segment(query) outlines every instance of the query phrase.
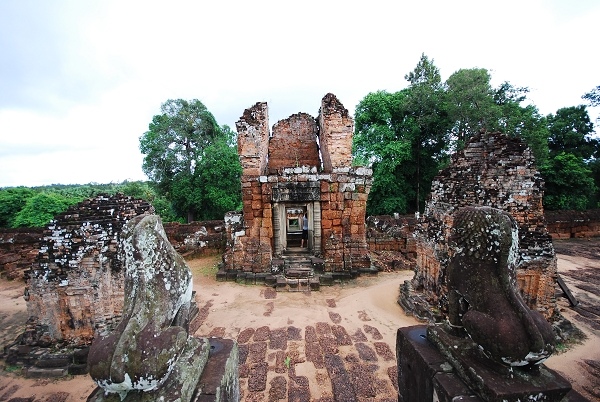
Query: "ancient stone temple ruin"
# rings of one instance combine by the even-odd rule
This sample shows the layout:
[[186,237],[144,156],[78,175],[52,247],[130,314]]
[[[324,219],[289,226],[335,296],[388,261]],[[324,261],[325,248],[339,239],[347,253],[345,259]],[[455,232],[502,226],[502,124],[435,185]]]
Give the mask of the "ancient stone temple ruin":
[[551,325],[539,312],[529,309],[516,285],[516,272],[519,225],[511,215],[499,209],[477,206],[460,207],[454,215],[448,247],[450,258],[446,271],[448,318],[445,322],[400,328],[397,333],[398,385],[400,400],[407,402],[430,401],[454,401],[463,400],[500,402],[509,401],[564,401],[581,400],[580,395],[572,391],[570,383],[558,373],[545,367],[543,363],[555,350],[556,336]]
[[153,207],[147,202],[120,195],[112,196],[99,196],[76,205],[54,219],[43,233],[38,260],[26,274],[25,296],[29,315],[34,318],[37,328],[43,328],[42,332],[54,342],[60,341],[75,345],[87,345],[93,339],[95,331],[114,326],[120,321],[124,297],[122,265],[117,256],[121,230],[127,221],[141,214],[153,211]]
[[[289,278],[312,278],[312,286],[339,278],[348,278],[372,270],[365,235],[365,216],[367,197],[372,183],[372,170],[352,165],[351,149],[354,123],[347,110],[333,94],[327,94],[322,101],[317,119],[305,113],[295,114],[275,124],[271,133],[269,128],[267,103],[261,102],[246,110],[237,123],[239,157],[243,168],[242,181],[243,210],[241,214],[230,214],[225,218],[230,235],[228,251],[224,255],[224,266],[218,275],[222,278],[241,280],[248,282],[262,281],[273,272]],[[308,221],[308,238],[306,242],[301,241],[304,214]],[[323,274],[313,278],[315,268]]]
[[498,133],[486,133],[482,132],[469,140],[464,149],[453,156],[451,164],[439,173],[432,183],[431,195],[416,232],[417,264],[414,279],[404,285],[399,303],[408,311],[423,319],[441,320],[448,312],[447,270],[449,259],[449,238],[455,212],[460,208],[473,205],[493,207],[509,213],[518,223],[519,247],[518,251],[517,282],[523,296],[529,307],[540,312],[547,318],[552,317],[556,310],[555,289],[557,265],[551,237],[546,229],[542,205],[543,181],[536,168],[532,152],[521,140]]

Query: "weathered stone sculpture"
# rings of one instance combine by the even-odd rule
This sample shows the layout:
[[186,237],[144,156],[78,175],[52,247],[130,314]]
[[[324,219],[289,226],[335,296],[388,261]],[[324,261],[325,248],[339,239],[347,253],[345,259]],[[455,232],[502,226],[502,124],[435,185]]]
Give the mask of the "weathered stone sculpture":
[[461,209],[455,214],[450,245],[453,254],[448,269],[447,278],[449,305],[449,323],[455,328],[463,328],[466,333],[492,360],[513,366],[524,366],[540,363],[551,355],[554,349],[555,339],[551,325],[537,312],[529,309],[517,289],[515,268],[517,263],[518,249],[518,227],[516,221],[507,213],[497,209],[486,207],[467,207]]
[[120,258],[125,268],[125,301],[122,321],[111,334],[96,337],[91,347],[89,355],[90,374],[104,392],[89,398],[95,401],[116,400],[117,396],[122,400],[149,401],[189,401],[208,358],[208,342],[188,336],[188,313],[192,296],[192,276],[184,260],[173,248],[167,239],[159,217],[154,215],[141,215],[131,220],[123,230]]

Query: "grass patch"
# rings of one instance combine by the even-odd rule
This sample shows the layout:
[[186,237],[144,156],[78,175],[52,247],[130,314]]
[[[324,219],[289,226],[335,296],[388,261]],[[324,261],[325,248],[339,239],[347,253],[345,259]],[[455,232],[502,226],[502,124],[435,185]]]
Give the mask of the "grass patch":
[[221,254],[214,254],[212,255],[195,257],[191,259],[186,261],[191,271],[194,276],[205,277],[214,277],[218,270],[218,264],[221,262],[222,258]]

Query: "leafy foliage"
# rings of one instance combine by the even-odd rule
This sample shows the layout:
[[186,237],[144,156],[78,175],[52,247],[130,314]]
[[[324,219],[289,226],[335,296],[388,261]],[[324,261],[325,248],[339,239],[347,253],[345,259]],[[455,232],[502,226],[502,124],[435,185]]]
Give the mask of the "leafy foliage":
[[593,123],[591,121],[584,105],[569,107],[559,109],[555,115],[548,115],[549,136],[548,140],[550,153],[553,155],[557,155],[563,152],[567,152],[587,160],[593,157],[600,157],[599,150],[599,141],[591,136],[594,131]]
[[591,171],[587,166],[582,158],[571,153],[561,152],[549,161],[549,162],[542,170],[542,174],[546,181],[546,190],[544,200],[545,209],[554,210],[569,209],[582,210],[590,206],[588,201],[593,198],[594,194],[598,190],[591,175]]
[[600,86],[597,86],[589,92],[583,95],[582,98],[583,99],[587,100],[590,104],[590,105],[594,107],[596,106],[600,106]]
[[79,198],[61,196],[55,193],[41,192],[27,199],[25,206],[16,214],[14,221],[13,226],[18,227],[41,227],[46,225],[58,214],[67,210],[69,206],[76,204],[83,200]]
[[186,218],[188,222],[197,218],[206,219],[222,219],[224,212],[238,207],[241,203],[240,175],[241,170],[234,145],[235,135],[228,126],[219,127],[214,117],[199,100],[189,101],[179,99],[166,101],[161,107],[161,114],[154,116],[148,130],[140,138],[140,150],[144,155],[143,170],[156,185],[159,194],[170,200],[177,215]]
[[35,193],[33,190],[25,187],[19,187],[15,188],[11,188],[0,190],[0,227],[14,227],[16,215],[24,208],[28,198],[32,197]]
[[148,201],[153,205],[156,211],[165,222],[181,221],[174,212],[170,201],[162,196],[158,195],[150,183],[138,181],[127,181],[120,183],[72,185],[52,185],[32,188],[22,187],[0,189],[0,227],[26,227],[45,226],[55,215],[65,212],[71,206],[88,198],[92,198],[100,194],[113,195],[119,193]]
[[[450,153],[461,149],[470,137],[482,130],[500,131],[525,141],[534,154],[538,168],[543,172],[547,185],[545,206],[549,209],[564,208],[584,208],[598,205],[600,180],[600,147],[598,139],[593,136],[593,127],[584,105],[559,109],[554,115],[542,116],[535,105],[525,103],[529,89],[525,87],[516,87],[506,81],[496,88],[490,85],[491,76],[486,69],[477,68],[457,70],[442,84],[439,72],[430,59],[423,54],[414,70],[404,76],[410,86],[395,93],[381,91],[368,94],[356,107],[356,128],[353,147],[355,163],[372,165],[374,180],[367,207],[367,214],[390,214],[394,212],[406,213],[421,210],[432,179],[447,161]],[[600,86],[582,97],[594,105],[599,106]],[[574,183],[567,184],[573,180],[582,184],[580,188]]]
[[393,93],[381,91],[367,95],[358,105],[356,111],[356,130],[353,150],[356,163],[371,164],[374,171],[374,181],[367,206],[367,214],[389,214],[393,212],[404,213],[417,210],[424,204],[424,200],[432,179],[446,159],[449,138],[447,134],[450,122],[444,107],[444,91],[438,70],[426,56],[423,54],[416,68],[404,77],[410,82],[409,88]]

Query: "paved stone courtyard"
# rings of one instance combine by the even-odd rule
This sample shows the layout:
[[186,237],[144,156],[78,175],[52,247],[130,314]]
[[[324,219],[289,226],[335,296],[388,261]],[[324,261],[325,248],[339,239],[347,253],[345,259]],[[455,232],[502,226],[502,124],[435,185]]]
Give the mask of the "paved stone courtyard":
[[[378,328],[369,324],[371,319],[365,311],[358,311],[359,316],[364,323],[361,327],[348,329],[342,325],[342,316],[337,312],[335,299],[326,299],[330,322],[319,322],[302,328],[291,325],[271,329],[268,325],[242,330],[237,338],[239,346],[240,380],[243,401],[274,401],[279,400],[300,401],[397,401],[397,373],[394,346],[385,342]],[[220,337],[225,335],[225,327],[214,327],[208,336]],[[263,292],[265,299],[276,298],[276,293],[268,287]],[[271,301],[264,313],[265,318],[270,316],[273,306]],[[316,400],[310,395],[321,395]]]

